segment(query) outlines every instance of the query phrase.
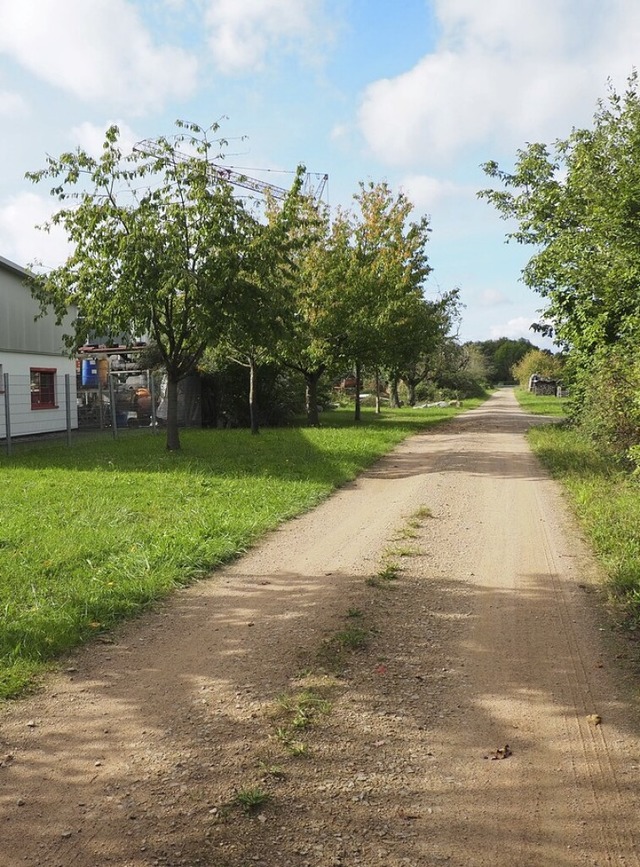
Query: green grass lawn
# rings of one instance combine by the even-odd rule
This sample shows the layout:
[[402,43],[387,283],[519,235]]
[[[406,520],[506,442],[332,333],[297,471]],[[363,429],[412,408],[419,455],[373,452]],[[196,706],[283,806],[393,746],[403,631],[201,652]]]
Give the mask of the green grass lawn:
[[[460,412],[454,408],[405,409],[376,414],[364,409],[362,423],[354,425],[350,411],[325,413],[319,429],[297,428],[264,429],[257,438],[245,430],[189,430],[182,432],[182,452],[167,453],[163,437],[136,430],[115,440],[103,435],[77,440],[71,448],[57,443],[15,444],[12,458],[0,454],[0,698],[16,695],[58,654],[137,612],[177,586],[193,581],[247,549],[257,538],[282,521],[314,506],[336,487],[348,481],[407,436]],[[481,403],[466,401],[463,410]]]
[[514,393],[519,403],[525,411],[534,414],[539,414],[559,417],[565,415],[565,409],[567,402],[567,398],[559,398],[552,396],[537,396],[521,388],[515,388]]

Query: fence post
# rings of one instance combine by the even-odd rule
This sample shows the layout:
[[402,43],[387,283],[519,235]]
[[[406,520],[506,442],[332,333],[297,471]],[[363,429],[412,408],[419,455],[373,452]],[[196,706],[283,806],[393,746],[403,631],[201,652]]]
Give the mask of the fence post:
[[[101,380],[99,378],[98,385],[98,409],[99,427],[100,431],[103,431],[105,427],[104,412],[103,392],[103,388]],[[110,378],[110,372],[106,375]]]
[[65,396],[66,418],[67,445],[71,447],[71,402],[70,379],[70,375],[65,373]]
[[148,370],[147,373],[150,386],[151,406],[151,417],[152,431],[154,435],[158,433],[157,428],[156,408],[155,389],[155,380],[152,370]]
[[111,422],[113,435],[113,438],[116,439],[118,435],[116,415],[115,398],[115,391],[113,385],[113,376],[110,372],[109,377],[109,385],[110,407]]
[[9,373],[3,373],[4,389],[5,415],[6,437],[6,445],[7,455],[11,457],[12,451],[10,417],[10,403],[9,380]]

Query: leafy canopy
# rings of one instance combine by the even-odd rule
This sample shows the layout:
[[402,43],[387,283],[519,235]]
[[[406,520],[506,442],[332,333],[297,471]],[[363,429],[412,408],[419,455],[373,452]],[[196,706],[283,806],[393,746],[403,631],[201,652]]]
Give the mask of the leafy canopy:
[[487,175],[499,181],[503,188],[482,190],[479,195],[489,200],[505,219],[515,220],[517,228],[506,237],[537,248],[523,271],[524,281],[545,299],[544,317],[549,324],[538,325],[539,330],[554,335],[563,346],[588,354],[600,346],[636,338],[640,332],[640,249],[638,226],[640,211],[640,104],[637,74],[630,76],[626,92],[620,96],[611,87],[606,101],[599,102],[592,129],[577,129],[551,147],[538,142],[518,151],[514,171],[503,171],[494,160],[483,165]]

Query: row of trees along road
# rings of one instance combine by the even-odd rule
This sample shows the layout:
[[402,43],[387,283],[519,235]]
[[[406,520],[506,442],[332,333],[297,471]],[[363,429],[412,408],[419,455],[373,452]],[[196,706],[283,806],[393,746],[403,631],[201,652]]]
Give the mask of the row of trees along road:
[[[258,432],[255,398],[258,369],[265,363],[286,365],[305,376],[308,422],[318,424],[317,386],[323,373],[351,365],[359,378],[363,369],[384,371],[394,380],[408,376],[421,359],[445,339],[459,308],[457,289],[431,302],[423,297],[423,283],[430,271],[426,251],[429,229],[427,218],[411,222],[412,205],[403,194],[394,195],[386,184],[360,184],[353,211],[340,210],[332,220],[326,207],[303,192],[304,167],[300,167],[285,201],[241,199],[214,166],[225,145],[216,124],[209,128],[178,121],[178,133],[123,154],[116,125],[108,129],[101,154],[97,159],[80,149],[47,160],[46,168],[27,174],[32,181],[53,180],[52,194],[63,204],[45,227],[62,226],[74,250],[62,266],[33,278],[31,288],[44,310],[52,307],[60,319],[72,306],[78,309],[73,334],[66,336],[70,350],[85,343],[91,333],[149,336],[159,351],[168,379],[167,449],[179,449],[177,389],[179,381],[194,371],[205,354],[232,359],[250,369],[251,431]],[[356,418],[359,414],[359,382],[356,388]]]
[[500,181],[500,189],[487,189],[478,194],[491,202],[505,219],[514,220],[516,227],[507,237],[536,249],[523,271],[524,281],[544,298],[545,308],[539,330],[553,336],[568,355],[575,417],[596,440],[600,447],[623,459],[640,460],[640,365],[637,348],[640,338],[640,102],[637,73],[630,75],[624,95],[610,87],[606,100],[599,101],[591,129],[574,129],[568,137],[553,144],[533,143],[518,151],[513,171],[503,171],[494,160],[483,166],[487,176]]

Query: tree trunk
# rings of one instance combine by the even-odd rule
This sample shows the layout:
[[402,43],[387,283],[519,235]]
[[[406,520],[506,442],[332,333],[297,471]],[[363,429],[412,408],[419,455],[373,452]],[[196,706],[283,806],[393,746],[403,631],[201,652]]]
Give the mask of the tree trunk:
[[398,409],[400,406],[400,402],[398,389],[399,383],[399,378],[397,375],[393,375],[391,379],[390,388],[390,407]]
[[318,382],[321,374],[317,372],[305,373],[306,391],[306,407],[307,421],[310,426],[319,427],[318,398]]
[[356,382],[355,391],[355,413],[354,418],[357,423],[361,420],[361,402],[360,398],[361,386],[361,366],[359,362],[355,362],[355,378]]
[[250,358],[249,363],[249,406],[250,416],[251,434],[255,435],[259,434],[257,397],[257,365],[254,358]]
[[376,367],[375,374],[375,412],[377,415],[381,414],[380,393],[380,380],[379,371]]
[[178,423],[178,381],[169,375],[167,383],[167,421],[166,448],[171,451],[180,450],[181,446],[180,441]]
[[416,383],[411,381],[407,382],[408,392],[408,401],[410,406],[415,406],[416,400]]

